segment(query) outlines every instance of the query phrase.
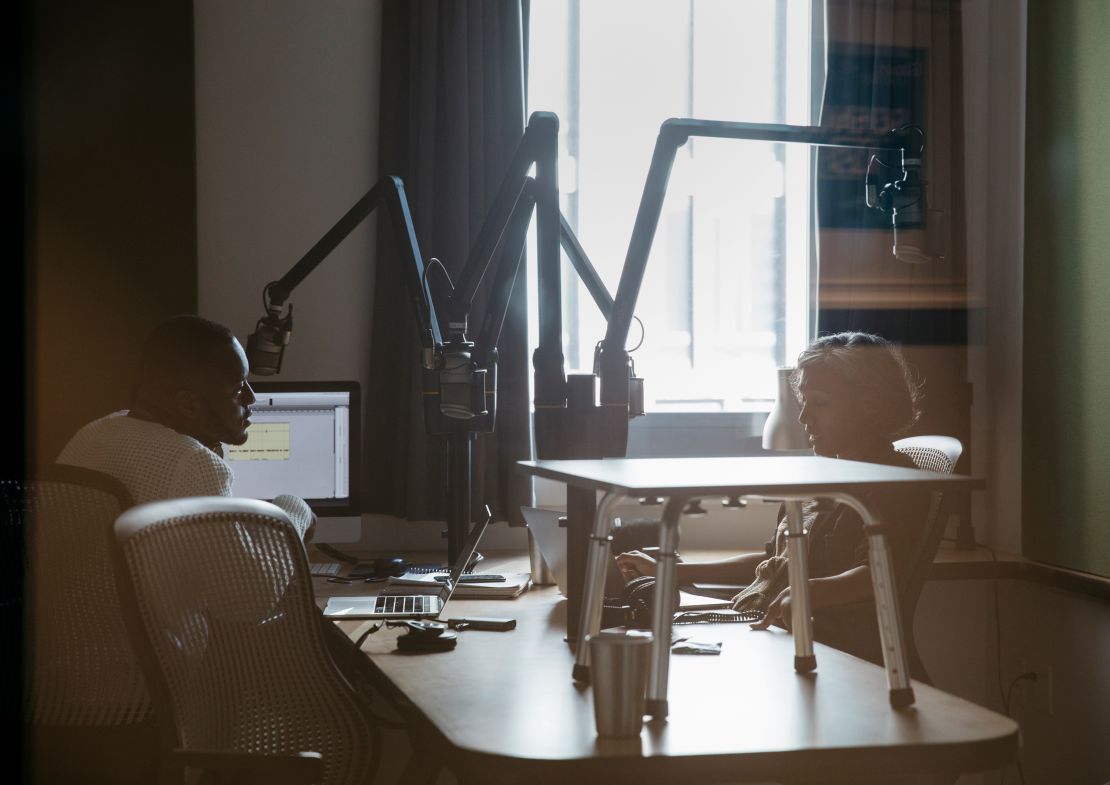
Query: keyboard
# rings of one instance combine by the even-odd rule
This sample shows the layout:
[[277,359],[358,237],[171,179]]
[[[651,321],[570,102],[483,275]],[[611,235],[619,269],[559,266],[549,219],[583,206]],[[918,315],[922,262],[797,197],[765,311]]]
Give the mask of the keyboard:
[[407,614],[430,613],[433,597],[425,595],[393,595],[391,596],[379,596],[375,608],[375,613],[402,613]]
[[318,562],[316,563],[311,563],[311,574],[314,576],[323,576],[328,577],[338,575],[341,564],[337,562]]

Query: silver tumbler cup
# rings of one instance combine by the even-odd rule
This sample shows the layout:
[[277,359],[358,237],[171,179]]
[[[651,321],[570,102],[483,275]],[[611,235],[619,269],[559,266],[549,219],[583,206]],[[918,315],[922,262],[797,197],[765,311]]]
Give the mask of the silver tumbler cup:
[[532,532],[529,528],[527,532],[531,579],[532,583],[537,586],[552,585],[556,583],[554,575],[544,559]]
[[603,633],[595,636],[587,636],[590,658],[590,670],[596,727],[599,736],[638,736],[642,728],[652,637],[641,633],[631,634]]

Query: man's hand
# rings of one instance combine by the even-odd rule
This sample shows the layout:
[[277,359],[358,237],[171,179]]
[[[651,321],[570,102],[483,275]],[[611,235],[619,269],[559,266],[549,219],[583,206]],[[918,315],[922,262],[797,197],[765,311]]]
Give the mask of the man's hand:
[[640,576],[654,576],[656,569],[656,559],[638,550],[634,550],[619,554],[616,558],[617,566],[625,580],[629,581]]

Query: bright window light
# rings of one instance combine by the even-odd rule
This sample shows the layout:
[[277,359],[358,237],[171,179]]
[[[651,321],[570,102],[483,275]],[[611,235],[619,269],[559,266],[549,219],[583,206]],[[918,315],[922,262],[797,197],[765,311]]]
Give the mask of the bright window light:
[[[811,73],[814,0],[604,0],[541,0],[530,5],[528,111],[552,111],[560,117],[560,207],[610,292],[615,294],[659,127],[669,117],[809,125],[815,117]],[[764,408],[775,395],[775,366],[791,363],[810,336],[813,310],[811,150],[807,146],[696,138],[678,151],[635,314],[643,325],[643,342],[632,354],[637,374],[645,378],[648,411],[741,411]],[[569,372],[590,372],[596,343],[605,335],[604,320],[564,259],[564,352]],[[641,325],[634,321],[629,332],[629,349],[640,341]]]

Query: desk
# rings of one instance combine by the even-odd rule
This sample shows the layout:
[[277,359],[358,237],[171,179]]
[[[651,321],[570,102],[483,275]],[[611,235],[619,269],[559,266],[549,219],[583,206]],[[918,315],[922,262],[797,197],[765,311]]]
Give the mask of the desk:
[[[801,501],[813,498],[828,498],[848,505],[860,513],[868,539],[872,580],[891,704],[897,708],[913,704],[915,697],[910,683],[889,551],[883,532],[883,524],[867,504],[867,492],[880,488],[912,487],[935,492],[982,487],[981,479],[891,466],[811,456],[764,456],[743,458],[624,459],[521,461],[517,466],[523,473],[564,482],[570,487],[603,492],[592,530],[578,639],[599,631],[605,563],[612,524],[610,509],[625,496],[667,496],[663,512],[652,627],[655,636],[647,695],[649,713],[657,717],[667,715],[671,607],[678,540],[678,519],[688,500],[709,495],[750,497],[785,502],[788,513],[788,568],[791,587],[796,670],[809,671],[816,667],[809,603]],[[574,669],[575,679],[588,680],[588,647],[580,645]]]
[[[568,678],[575,657],[564,639],[566,602],[555,587],[541,587],[513,601],[452,600],[444,616],[514,616],[519,624],[513,632],[460,631],[458,647],[453,652],[413,655],[395,650],[396,629],[381,629],[361,645],[383,686],[403,698],[410,718],[430,730],[430,741],[461,783],[546,785],[565,782],[641,785],[682,782],[809,781],[828,783],[854,775],[947,774],[998,768],[1015,759],[1019,729],[1014,721],[925,685],[917,685],[916,705],[894,713],[884,701],[884,673],[880,667],[817,644],[820,672],[798,675],[791,666],[792,637],[783,631],[754,632],[742,623],[683,627],[700,639],[724,641],[722,656],[672,656],[672,697],[669,718],[647,722],[639,739],[609,741],[595,737],[591,692]],[[368,628],[369,622],[345,621],[338,624],[354,640]]]

